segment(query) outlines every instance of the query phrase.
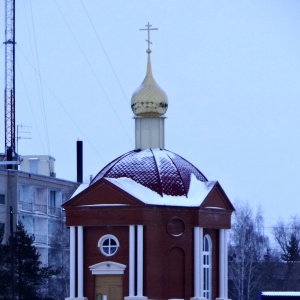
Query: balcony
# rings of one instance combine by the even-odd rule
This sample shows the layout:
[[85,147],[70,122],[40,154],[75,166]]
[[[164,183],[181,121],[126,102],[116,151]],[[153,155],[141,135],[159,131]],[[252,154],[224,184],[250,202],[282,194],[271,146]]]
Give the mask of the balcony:
[[34,207],[34,212],[39,212],[47,214],[47,205],[35,204]]
[[32,203],[26,202],[22,202],[21,205],[21,209],[25,211],[30,211],[31,213],[32,209]]
[[48,214],[54,216],[61,216],[61,208],[55,207],[48,207]]
[[47,205],[39,204],[33,204],[29,202],[20,202],[19,207],[22,211],[47,214],[51,216],[61,217],[63,214],[62,209],[59,207],[53,207],[51,206],[47,207]]

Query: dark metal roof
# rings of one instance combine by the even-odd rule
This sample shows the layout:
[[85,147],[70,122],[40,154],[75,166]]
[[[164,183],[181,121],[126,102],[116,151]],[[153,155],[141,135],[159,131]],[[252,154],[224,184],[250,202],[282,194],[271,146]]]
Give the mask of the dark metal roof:
[[101,170],[94,178],[91,182],[91,185],[103,178],[116,178],[127,177],[144,186],[156,192],[162,196],[164,195],[179,196],[187,196],[189,190],[191,178],[191,174],[194,174],[197,179],[201,181],[207,181],[206,177],[193,165],[180,156],[168,150],[154,149],[147,149],[145,150],[134,150],[126,153],[115,159]]

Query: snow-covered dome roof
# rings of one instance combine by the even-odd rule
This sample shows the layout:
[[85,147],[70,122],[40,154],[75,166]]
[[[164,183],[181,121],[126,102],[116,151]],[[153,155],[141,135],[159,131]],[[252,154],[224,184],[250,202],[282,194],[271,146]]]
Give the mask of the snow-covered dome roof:
[[134,150],[126,153],[115,159],[101,170],[94,178],[91,182],[91,185],[103,178],[111,178],[115,179],[120,178],[128,178],[141,185],[148,188],[163,197],[164,195],[175,196],[188,196],[188,194],[192,177],[202,182],[207,182],[206,178],[196,167],[180,156],[168,150],[154,149],[147,149],[143,150]]
[[168,99],[166,94],[159,86],[154,79],[152,73],[151,68],[150,55],[150,51],[148,54],[147,70],[146,75],[142,83],[133,94],[131,100],[131,107],[133,112],[136,116],[153,117],[163,116],[166,112],[168,107]]

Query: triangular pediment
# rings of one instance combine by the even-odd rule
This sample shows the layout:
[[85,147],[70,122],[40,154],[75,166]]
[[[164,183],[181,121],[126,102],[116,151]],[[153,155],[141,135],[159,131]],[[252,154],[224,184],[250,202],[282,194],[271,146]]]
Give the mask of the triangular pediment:
[[200,206],[200,208],[217,209],[227,210],[234,211],[234,208],[229,199],[222,188],[220,184],[217,182],[216,184],[206,197]]
[[124,274],[124,271],[126,267],[126,265],[125,265],[111,261],[104,261],[91,266],[89,268],[93,275],[104,275],[113,274],[111,275],[120,274]]
[[119,205],[122,206],[143,205],[143,203],[134,197],[105,179],[103,179],[88,187],[70,199],[70,200],[63,204],[64,208],[70,207],[85,206],[115,206]]

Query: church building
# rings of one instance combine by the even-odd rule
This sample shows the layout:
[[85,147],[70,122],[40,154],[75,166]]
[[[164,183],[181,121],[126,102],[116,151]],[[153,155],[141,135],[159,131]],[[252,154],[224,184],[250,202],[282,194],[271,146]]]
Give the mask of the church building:
[[212,300],[216,299],[223,300],[228,299],[227,254],[227,231],[231,225],[231,215],[234,209],[218,181],[209,181],[194,165],[179,155],[166,149],[164,144],[165,130],[165,116],[168,106],[167,96],[154,79],[151,68],[150,53],[150,35],[151,26],[148,22],[147,28],[148,32],[147,67],[145,79],[132,96],[131,103],[135,124],[135,149],[122,155],[106,165],[92,180],[88,187],[78,192],[64,204],[67,225],[70,229],[70,293],[69,300],[123,300],[170,299]]

